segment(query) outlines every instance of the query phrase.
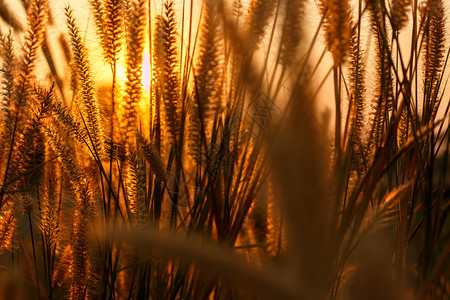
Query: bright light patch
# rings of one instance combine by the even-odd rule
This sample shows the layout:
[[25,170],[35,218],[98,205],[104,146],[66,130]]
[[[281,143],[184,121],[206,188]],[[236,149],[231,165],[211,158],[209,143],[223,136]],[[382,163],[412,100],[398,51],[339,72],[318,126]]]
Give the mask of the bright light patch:
[[151,74],[150,65],[150,57],[149,52],[144,52],[143,56],[142,73],[142,79],[143,89],[147,91],[149,91],[150,87]]
[[116,67],[116,77],[119,83],[121,84],[125,84],[126,80],[126,69],[123,63],[121,62],[119,62]]
[[[148,51],[143,52],[142,73],[142,86],[143,90],[148,91],[150,90],[151,70],[150,67],[150,56]],[[126,80],[126,68],[124,64],[124,62],[118,62],[116,71],[118,82],[121,84],[125,84]]]

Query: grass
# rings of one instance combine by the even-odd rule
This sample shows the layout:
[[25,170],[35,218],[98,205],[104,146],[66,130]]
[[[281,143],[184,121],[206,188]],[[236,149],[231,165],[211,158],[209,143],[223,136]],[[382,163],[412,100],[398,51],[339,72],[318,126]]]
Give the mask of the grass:
[[[449,255],[450,251],[448,177],[449,135],[447,79],[446,8],[443,0],[397,0],[321,1],[291,0],[213,1],[163,0],[160,6],[148,0],[89,0],[101,57],[93,57],[86,45],[78,17],[69,5],[62,11],[51,10],[47,0],[20,1],[26,10],[27,26],[0,2],[0,16],[4,22],[0,36],[1,69],[0,232],[0,299],[93,299],[447,299],[450,295]],[[325,86],[330,91],[325,97],[334,105],[333,116],[320,119],[319,98]],[[102,85],[90,61],[98,58],[111,73],[110,82]],[[47,30],[52,24],[54,14],[65,15],[67,29],[57,33]],[[316,28],[307,28],[303,20],[312,8],[320,18]],[[151,69],[151,85],[147,91],[142,81],[144,69]],[[150,51],[149,67],[142,64],[146,49]],[[61,48],[65,56],[53,55]],[[48,79],[41,79],[43,72],[49,72]]]

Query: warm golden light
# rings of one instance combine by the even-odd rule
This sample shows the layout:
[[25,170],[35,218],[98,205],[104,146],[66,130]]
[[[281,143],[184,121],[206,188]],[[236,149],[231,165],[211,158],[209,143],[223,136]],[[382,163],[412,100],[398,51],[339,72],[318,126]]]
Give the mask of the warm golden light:
[[0,299],[170,299],[391,299],[450,299],[450,99],[447,84],[450,77],[450,0],[24,0],[0,0],[0,221]]
[[150,59],[150,55],[148,51],[145,51],[143,55],[142,74],[142,79],[143,89],[147,91],[151,90],[150,89],[151,73]]
[[[147,48],[143,53],[142,70],[142,86],[143,90],[148,91],[150,90],[151,76],[150,55],[150,54]],[[125,63],[124,61],[120,61],[117,66],[117,77],[118,81],[121,85],[125,84],[126,80],[126,70]]]

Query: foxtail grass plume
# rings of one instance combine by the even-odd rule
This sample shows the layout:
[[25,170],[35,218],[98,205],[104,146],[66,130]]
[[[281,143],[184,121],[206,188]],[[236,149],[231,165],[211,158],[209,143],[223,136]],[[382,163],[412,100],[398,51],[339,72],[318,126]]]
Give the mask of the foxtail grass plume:
[[123,16],[124,14],[122,0],[90,0],[91,7],[94,12],[94,17],[98,36],[99,36],[104,56],[107,63],[114,65],[118,59],[122,48],[123,28]]
[[69,30],[69,34],[71,42],[73,58],[76,70],[78,86],[80,90],[77,94],[79,97],[77,103],[81,108],[83,121],[86,125],[87,131],[89,138],[90,144],[94,150],[101,155],[103,148],[103,133],[98,102],[95,96],[94,84],[90,67],[87,50],[84,44],[78,28],[76,24],[76,20],[70,7],[66,7],[65,11],[66,15],[66,22]]
[[249,40],[249,44],[252,49],[256,50],[263,39],[267,29],[274,14],[277,7],[278,1],[274,0],[252,0],[250,4],[246,21],[246,35]]
[[303,16],[304,10],[305,0],[288,0],[285,5],[285,9],[286,11],[284,19],[284,23],[282,29],[282,37],[280,43],[280,60],[283,65],[288,66],[292,65],[292,62],[295,60],[298,48],[301,41],[302,35],[301,20]]
[[445,54],[445,29],[446,19],[444,13],[444,8],[443,1],[439,0],[428,0],[426,3],[425,15],[423,17],[425,18],[424,39],[424,75],[425,81],[424,92],[424,96],[426,100],[424,103],[424,114],[422,119],[425,123],[431,118],[435,117],[439,106],[440,96],[438,93],[438,86],[441,80],[440,75],[441,77]]
[[176,18],[173,1],[166,1],[164,4],[164,14],[156,17],[154,44],[154,57],[155,63],[153,67],[155,75],[154,83],[160,90],[160,94],[162,98],[164,106],[164,114],[167,133],[172,141],[174,142],[180,131],[180,96],[179,75],[178,46],[177,35],[178,37]]
[[411,5],[411,0],[395,0],[391,1],[391,17],[392,27],[394,31],[400,32],[406,25],[408,21],[408,14],[410,13]]
[[145,5],[146,1],[142,0],[138,0],[136,1],[132,1],[128,12],[129,16],[128,24],[129,28],[129,34],[127,38],[126,71],[126,90],[125,107],[123,113],[123,132],[125,132],[126,140],[129,143],[135,135],[138,129],[139,120],[138,115],[138,108],[142,95],[142,68],[144,45],[145,39],[146,17]]
[[325,39],[328,51],[332,54],[334,65],[338,65],[342,63],[348,53],[350,45],[351,37],[349,6],[348,0],[327,0],[321,2],[325,33]]

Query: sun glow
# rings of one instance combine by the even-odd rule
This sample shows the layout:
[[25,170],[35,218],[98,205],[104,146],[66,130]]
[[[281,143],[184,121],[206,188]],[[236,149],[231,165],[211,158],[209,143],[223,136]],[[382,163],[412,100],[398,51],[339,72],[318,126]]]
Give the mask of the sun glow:
[[[150,53],[147,46],[142,55],[141,78],[141,97],[138,106],[139,115],[145,116],[149,116],[152,114],[149,114],[150,108],[149,95],[152,77]],[[126,93],[127,77],[126,60],[123,56],[117,63],[116,76],[116,82],[118,90]],[[122,114],[125,112],[126,106],[125,99],[121,97],[122,101],[119,99],[119,106],[118,110],[119,114],[119,119],[123,118]],[[141,117],[139,123],[142,128],[149,128],[150,120],[146,117]]]
[[150,55],[148,51],[145,51],[143,55],[142,74],[142,80],[143,88],[145,91],[149,91],[150,90],[151,72],[150,59]]
[[[143,54],[142,69],[141,68],[142,74],[142,88],[145,92],[150,90],[151,79],[152,75],[151,76],[150,54],[147,48]],[[125,62],[121,61],[120,61],[117,67],[117,68],[116,72],[119,84],[124,85],[126,82],[126,71]]]

